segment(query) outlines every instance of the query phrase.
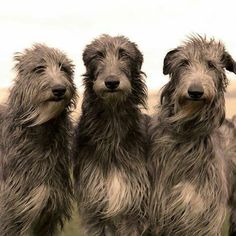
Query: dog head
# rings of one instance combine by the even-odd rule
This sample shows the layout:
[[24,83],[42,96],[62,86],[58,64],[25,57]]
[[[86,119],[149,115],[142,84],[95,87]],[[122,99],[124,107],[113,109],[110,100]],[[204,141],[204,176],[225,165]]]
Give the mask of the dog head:
[[164,88],[161,95],[161,99],[162,103],[170,103],[174,108],[174,113],[178,113],[188,117],[193,117],[197,115],[201,116],[201,120],[205,117],[211,118],[213,114],[209,116],[209,112],[212,112],[216,114],[221,114],[221,122],[224,118],[224,95],[225,89],[228,83],[228,80],[225,73],[225,69],[232,72],[236,73],[236,63],[225,49],[223,44],[221,42],[217,42],[213,39],[209,40],[200,36],[192,37],[183,45],[167,53],[164,60],[163,73],[166,75],[170,75],[170,81]]
[[71,106],[75,104],[75,99],[76,93],[73,81],[74,67],[72,63],[64,53],[54,48],[50,48],[45,45],[39,44],[35,44],[31,49],[27,49],[22,53],[17,53],[15,56],[16,64],[15,68],[17,73],[14,86],[10,95],[10,102],[12,106],[17,106],[18,111],[21,115],[20,119],[23,124],[27,123],[31,126],[40,125],[60,115],[65,109],[68,110]]
[[143,57],[136,44],[130,41],[126,38],[122,36],[112,37],[108,35],[103,35],[87,46],[83,54],[83,60],[86,67],[86,72],[84,81],[86,88],[93,92],[106,103],[118,103],[126,100],[129,98],[133,98],[138,103],[144,103],[144,101],[140,101],[145,97],[145,86],[142,77],[141,67],[143,62]]

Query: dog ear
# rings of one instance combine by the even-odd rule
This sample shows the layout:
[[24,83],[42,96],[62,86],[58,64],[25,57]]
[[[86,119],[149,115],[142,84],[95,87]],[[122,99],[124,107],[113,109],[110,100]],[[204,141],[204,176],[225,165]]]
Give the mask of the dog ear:
[[86,68],[94,57],[94,53],[92,49],[88,46],[87,46],[84,51],[82,56],[85,67],[86,65]]
[[137,47],[136,48],[136,56],[137,68],[140,72],[143,62],[143,55]]
[[236,74],[236,63],[232,57],[228,52],[224,52],[223,56],[222,57],[222,61],[225,68],[227,70]]
[[133,48],[133,50],[132,51],[128,51],[127,49],[127,53],[132,60],[132,66],[134,71],[139,74],[141,72],[141,68],[143,63],[143,55],[139,49],[138,48],[137,44],[132,42],[131,44]]
[[170,74],[171,72],[171,62],[175,54],[176,53],[180,50],[176,49],[175,49],[170,51],[166,54],[166,55],[164,59],[163,72],[164,75]]

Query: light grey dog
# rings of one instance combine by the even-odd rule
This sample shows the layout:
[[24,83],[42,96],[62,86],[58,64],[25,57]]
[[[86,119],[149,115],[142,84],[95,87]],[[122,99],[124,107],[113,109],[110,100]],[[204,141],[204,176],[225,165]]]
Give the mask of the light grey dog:
[[64,220],[70,218],[73,193],[70,172],[71,163],[69,157],[71,132],[70,110],[74,106],[75,98],[75,87],[73,81],[73,66],[70,60],[61,51],[40,44],[36,44],[30,49],[26,49],[23,53],[19,53],[15,56],[17,77],[11,90],[1,125],[2,130],[1,139],[0,171],[1,175],[0,214],[0,235],[5,236],[28,235],[47,236],[56,235],[59,228],[63,226]]
[[161,95],[161,103],[159,112],[153,120],[150,130],[151,140],[151,148],[148,163],[151,179],[150,219],[152,224],[152,235],[171,236],[215,236],[220,235],[222,225],[225,218],[225,212],[229,196],[228,181],[228,166],[222,150],[218,127],[224,122],[225,112],[224,92],[228,82],[225,73],[225,69],[236,73],[236,66],[234,60],[226,51],[223,44],[212,39],[207,41],[204,37],[196,36],[189,39],[186,43],[167,53],[165,58],[163,71],[165,75],[170,75],[170,81],[165,86]]
[[141,66],[143,61],[143,57],[136,45],[123,36],[113,37],[107,35],[103,35],[87,46],[83,54],[83,59],[87,70],[84,76],[85,90],[81,116],[76,131],[74,151],[74,167],[75,187],[81,221],[82,235],[94,236],[115,235],[142,235],[144,230],[145,218],[145,211],[146,207],[145,203],[148,192],[149,182],[145,163],[146,143],[146,127],[145,123],[148,119],[142,113],[140,108],[145,107],[146,93],[146,89],[141,70]]

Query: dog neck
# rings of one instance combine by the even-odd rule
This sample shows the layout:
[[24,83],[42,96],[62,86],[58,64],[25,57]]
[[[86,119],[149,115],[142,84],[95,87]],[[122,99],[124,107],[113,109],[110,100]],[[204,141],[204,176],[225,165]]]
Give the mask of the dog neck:
[[184,112],[173,112],[173,106],[167,105],[163,105],[160,107],[160,111],[158,115],[158,126],[166,130],[175,137],[186,139],[195,139],[199,137],[209,137],[218,130],[225,118],[225,111],[223,105],[218,106],[218,105],[213,104],[212,107],[206,107],[203,109],[186,115]]
[[128,100],[122,104],[118,104],[114,107],[108,106],[108,104],[104,104],[101,99],[91,99],[90,95],[85,94],[84,99],[82,106],[82,115],[80,121],[79,128],[81,136],[85,136],[95,143],[102,143],[113,144],[117,145],[128,137],[130,131],[139,133],[141,128],[140,126],[140,122],[142,118],[142,113],[139,107],[133,104]]
[[[68,111],[64,110],[59,116],[44,123],[39,125],[31,126],[31,122],[29,121],[28,123],[22,122],[22,117],[24,116],[24,112],[20,113],[15,113],[14,110],[9,107],[9,109],[6,113],[4,119],[7,123],[7,124],[6,128],[11,129],[17,129],[19,135],[24,135],[28,134],[37,135],[39,139],[41,137],[43,138],[41,139],[46,139],[50,137],[53,138],[52,134],[55,133],[59,133],[60,129],[62,129],[64,133],[65,132],[71,129],[71,122],[69,116]],[[6,127],[1,128],[4,130],[5,128]]]

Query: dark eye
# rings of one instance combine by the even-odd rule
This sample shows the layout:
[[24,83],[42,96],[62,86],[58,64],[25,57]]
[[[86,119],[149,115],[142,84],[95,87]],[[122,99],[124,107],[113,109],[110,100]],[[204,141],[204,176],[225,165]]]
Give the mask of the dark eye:
[[96,54],[97,57],[104,58],[105,56],[103,52],[101,51],[97,51]]
[[207,61],[207,65],[209,69],[215,69],[216,68],[213,62],[211,61]]
[[118,59],[125,58],[123,57],[128,57],[129,56],[125,49],[121,48],[118,50]]
[[44,72],[46,68],[46,66],[39,66],[35,67],[32,71],[38,74],[39,74]]
[[61,71],[62,71],[70,76],[71,74],[72,73],[70,69],[65,66],[64,64],[60,63],[59,62],[59,67]]
[[180,62],[180,66],[189,66],[190,64],[189,60],[185,59]]

